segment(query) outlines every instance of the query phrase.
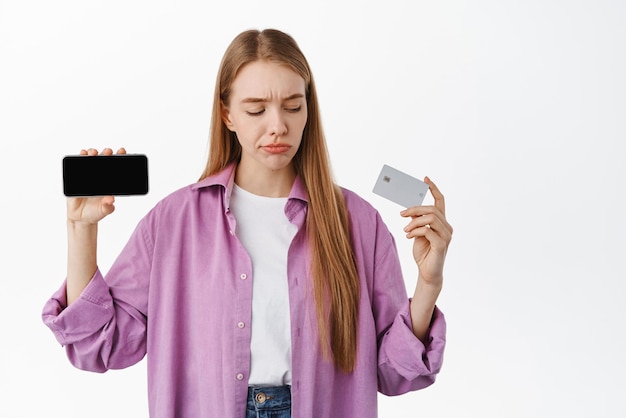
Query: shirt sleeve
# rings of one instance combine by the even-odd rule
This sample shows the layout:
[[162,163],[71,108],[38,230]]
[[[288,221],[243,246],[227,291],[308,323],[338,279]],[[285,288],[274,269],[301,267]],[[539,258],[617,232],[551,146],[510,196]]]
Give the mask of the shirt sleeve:
[[64,346],[70,362],[77,368],[97,372],[128,367],[138,362],[145,356],[146,350],[147,299],[151,260],[151,252],[144,226],[141,222],[105,277],[98,268],[88,285],[83,291],[79,299],[67,307],[65,282],[44,305],[42,316],[43,322],[50,328],[59,343]]
[[443,314],[436,306],[426,344],[423,343],[413,334],[409,308],[410,300],[395,319],[392,325],[383,337],[379,350],[378,376],[379,380],[379,391],[387,395],[397,395],[424,388],[433,384],[442,366],[445,343],[446,324]]
[[376,318],[378,333],[378,388],[381,393],[388,395],[397,395],[424,388],[434,383],[436,376],[440,371],[442,365],[446,339],[446,322],[443,314],[436,306],[425,344],[413,334],[410,310],[410,304],[403,278],[394,239],[380,220],[378,227],[374,286],[375,298],[374,311]]

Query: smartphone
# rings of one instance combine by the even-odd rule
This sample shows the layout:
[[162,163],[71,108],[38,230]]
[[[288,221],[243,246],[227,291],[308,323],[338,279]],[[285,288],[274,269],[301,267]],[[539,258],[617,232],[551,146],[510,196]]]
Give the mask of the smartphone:
[[373,192],[398,204],[406,208],[421,205],[429,188],[428,184],[401,171],[387,165],[383,165],[380,173],[374,187]]
[[110,195],[118,196],[143,195],[148,194],[148,160],[146,156],[141,154],[119,154],[108,156],[95,156],[73,155],[65,156],[62,163],[63,171],[63,187],[65,196],[72,197],[105,196]]

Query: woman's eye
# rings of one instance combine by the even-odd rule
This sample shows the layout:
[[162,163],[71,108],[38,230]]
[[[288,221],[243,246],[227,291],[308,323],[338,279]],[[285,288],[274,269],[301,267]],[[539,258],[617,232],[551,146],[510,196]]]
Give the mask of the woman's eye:
[[266,109],[261,109],[257,111],[246,111],[247,114],[251,116],[259,116],[263,114],[265,110]]
[[301,110],[301,106],[297,106],[297,107],[290,108],[286,108],[287,111],[292,113],[296,113],[300,111]]

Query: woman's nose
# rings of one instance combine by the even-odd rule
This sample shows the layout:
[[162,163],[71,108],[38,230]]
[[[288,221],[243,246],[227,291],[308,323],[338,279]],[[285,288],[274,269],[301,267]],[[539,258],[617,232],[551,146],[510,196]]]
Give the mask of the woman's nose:
[[273,111],[269,123],[269,131],[270,135],[278,137],[283,136],[287,133],[288,130],[286,122],[283,116],[280,111]]

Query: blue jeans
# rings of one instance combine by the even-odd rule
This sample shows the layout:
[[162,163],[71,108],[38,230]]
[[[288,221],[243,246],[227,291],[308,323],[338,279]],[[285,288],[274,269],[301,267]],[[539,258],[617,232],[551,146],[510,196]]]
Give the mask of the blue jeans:
[[248,390],[247,413],[246,418],[291,418],[291,397],[290,386],[282,386],[278,387],[250,387]]

